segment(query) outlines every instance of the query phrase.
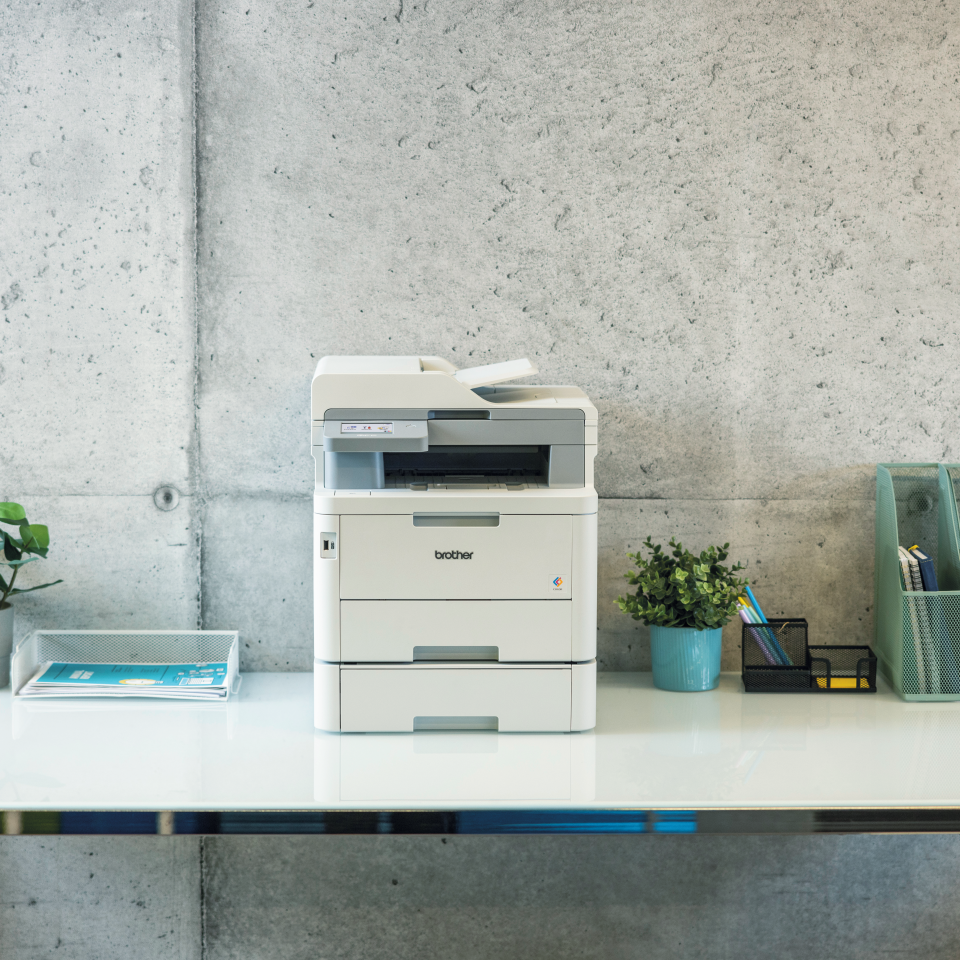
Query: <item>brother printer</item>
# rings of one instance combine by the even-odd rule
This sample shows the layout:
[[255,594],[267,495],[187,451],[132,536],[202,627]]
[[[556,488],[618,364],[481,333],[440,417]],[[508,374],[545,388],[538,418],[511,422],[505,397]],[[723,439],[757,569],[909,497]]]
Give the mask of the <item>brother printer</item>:
[[582,731],[595,727],[596,697],[597,496],[592,475],[597,441],[597,410],[583,392],[572,386],[495,385],[537,373],[527,359],[462,370],[437,357],[325,357],[319,362],[312,385],[312,450],[317,463],[314,506],[315,726],[333,732],[394,732],[419,730]]

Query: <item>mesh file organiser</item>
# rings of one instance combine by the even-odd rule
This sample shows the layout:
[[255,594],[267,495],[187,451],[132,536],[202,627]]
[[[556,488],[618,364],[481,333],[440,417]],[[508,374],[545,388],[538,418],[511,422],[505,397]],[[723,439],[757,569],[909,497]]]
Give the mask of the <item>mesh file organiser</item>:
[[167,664],[227,662],[228,695],[236,693],[240,683],[239,666],[238,631],[164,631],[80,630],[74,631],[36,630],[23,639],[14,650],[11,660],[11,681],[14,698],[42,663],[48,661],[70,663],[146,663]]
[[[882,673],[899,694],[908,701],[960,701],[960,524],[957,512],[957,495],[960,490],[960,465],[920,464],[877,464],[875,594],[876,636],[875,647]],[[898,546],[910,547],[916,543],[934,561],[940,591],[905,591],[901,580]]]

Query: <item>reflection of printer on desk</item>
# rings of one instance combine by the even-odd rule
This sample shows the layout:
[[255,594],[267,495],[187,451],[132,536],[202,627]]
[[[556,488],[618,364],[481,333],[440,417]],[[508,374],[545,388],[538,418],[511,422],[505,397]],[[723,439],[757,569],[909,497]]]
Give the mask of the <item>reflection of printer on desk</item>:
[[492,384],[537,373],[526,359],[461,371],[436,357],[323,357],[312,384],[313,450],[317,463],[314,509],[315,723],[327,731],[380,732],[425,729],[498,729],[502,731],[578,731],[595,726],[597,503],[592,474],[597,440],[597,410],[577,387]]

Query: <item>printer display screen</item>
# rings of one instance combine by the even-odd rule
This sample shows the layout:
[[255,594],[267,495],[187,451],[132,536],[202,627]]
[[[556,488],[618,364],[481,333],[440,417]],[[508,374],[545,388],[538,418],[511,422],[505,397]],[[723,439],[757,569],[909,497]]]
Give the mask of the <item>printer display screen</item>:
[[393,434],[393,423],[341,423],[341,434]]

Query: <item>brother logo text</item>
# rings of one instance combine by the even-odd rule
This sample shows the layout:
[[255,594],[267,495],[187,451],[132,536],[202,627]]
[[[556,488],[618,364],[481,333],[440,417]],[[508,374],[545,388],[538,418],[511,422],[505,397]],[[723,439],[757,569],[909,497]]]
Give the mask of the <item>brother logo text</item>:
[[435,559],[472,559],[472,552],[462,552],[457,550],[444,552],[435,550]]

